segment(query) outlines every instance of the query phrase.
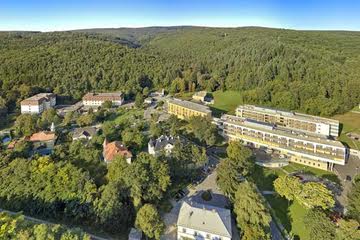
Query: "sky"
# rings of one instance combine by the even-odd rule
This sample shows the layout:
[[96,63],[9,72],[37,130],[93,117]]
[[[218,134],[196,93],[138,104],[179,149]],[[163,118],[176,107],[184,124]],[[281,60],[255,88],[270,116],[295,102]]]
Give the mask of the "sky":
[[189,25],[219,27],[259,26],[281,28],[315,30],[353,30],[360,31],[360,0],[287,0],[249,0],[245,1],[240,0],[143,0],[43,0],[0,0],[0,31],[14,30],[51,31],[57,31],[90,28],[144,27],[149,26],[170,26]]

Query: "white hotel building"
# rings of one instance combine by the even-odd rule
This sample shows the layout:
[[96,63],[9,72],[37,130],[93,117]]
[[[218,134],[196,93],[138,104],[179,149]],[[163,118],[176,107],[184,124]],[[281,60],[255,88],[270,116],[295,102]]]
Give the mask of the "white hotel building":
[[33,114],[40,114],[47,109],[48,109],[55,106],[56,104],[56,95],[52,93],[40,93],[24,100],[20,102],[21,108],[21,112],[22,114],[26,113]]
[[294,130],[268,123],[260,122],[253,120],[230,115],[224,115],[216,121],[222,135],[230,140],[241,140],[246,144],[256,147],[263,147],[276,150],[290,157],[290,161],[309,166],[325,170],[332,171],[334,164],[345,165],[346,160],[348,157],[348,149],[339,141],[328,139],[322,135],[307,135],[303,132]]

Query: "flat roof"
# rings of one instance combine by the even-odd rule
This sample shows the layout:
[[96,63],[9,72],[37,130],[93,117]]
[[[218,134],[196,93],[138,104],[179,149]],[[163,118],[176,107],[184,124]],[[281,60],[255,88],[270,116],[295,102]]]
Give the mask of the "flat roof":
[[325,123],[329,124],[330,123],[335,124],[339,124],[339,121],[337,120],[310,115],[296,112],[279,110],[267,107],[263,107],[252,105],[241,105],[237,107],[237,111],[239,109],[249,110],[264,113],[282,116],[299,119],[301,120],[315,122],[321,123]]
[[264,124],[264,126],[261,125],[261,122],[256,122],[256,125],[249,121],[248,119],[231,115],[224,114],[221,118],[223,120],[229,123],[232,123],[237,125],[255,129],[261,131],[279,135],[287,137],[294,138],[310,142],[318,143],[331,146],[345,148],[345,146],[339,141],[337,141],[325,138],[324,137],[320,135],[317,138],[313,135],[307,135],[301,132],[302,133],[300,133],[279,127],[274,127],[270,130],[268,124]]
[[209,107],[198,103],[196,103],[189,101],[173,98],[174,99],[169,99],[168,102],[173,104],[181,106],[187,108],[197,111],[206,113],[210,113],[211,115],[211,111]]

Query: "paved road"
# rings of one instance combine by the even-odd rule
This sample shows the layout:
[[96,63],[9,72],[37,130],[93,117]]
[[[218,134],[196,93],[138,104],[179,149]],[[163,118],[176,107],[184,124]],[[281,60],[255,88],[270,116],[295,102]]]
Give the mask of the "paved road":
[[350,181],[346,180],[346,176],[350,176],[352,180],[356,175],[360,173],[360,160],[359,158],[354,156],[350,156],[347,163],[344,166],[340,165],[335,165],[335,171],[341,181],[341,183],[343,190],[341,196],[337,196],[337,199],[343,207],[347,205],[347,194],[349,193],[352,183],[352,181]]
[[[26,220],[42,224],[51,224],[55,225],[56,223],[51,222],[44,220],[32,217],[24,215],[25,220]],[[112,240],[109,238],[105,238],[101,237],[88,233],[87,234],[92,238],[90,239],[97,240]],[[19,214],[19,213],[6,210],[0,208],[0,212],[5,212],[11,215],[14,215]]]

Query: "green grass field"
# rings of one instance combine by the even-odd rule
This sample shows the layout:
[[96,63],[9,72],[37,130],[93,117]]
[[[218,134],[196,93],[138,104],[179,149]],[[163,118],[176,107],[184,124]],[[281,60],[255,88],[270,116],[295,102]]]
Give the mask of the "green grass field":
[[265,197],[270,204],[274,211],[276,216],[282,223],[284,227],[288,233],[298,237],[293,239],[307,240],[311,240],[309,234],[303,222],[304,217],[309,210],[304,207],[296,202],[289,202],[285,199],[280,197],[269,195]]
[[342,125],[341,133],[340,134],[339,140],[348,145],[349,147],[360,150],[360,142],[357,142],[351,139],[347,136],[346,135],[347,133],[352,132],[360,134],[360,113],[348,112],[340,115],[336,115],[332,118],[338,120],[339,120]]
[[236,91],[217,91],[212,93],[214,100],[214,104],[210,105],[213,112],[215,116],[224,113],[234,114],[237,106],[243,103],[242,100],[241,93]]

